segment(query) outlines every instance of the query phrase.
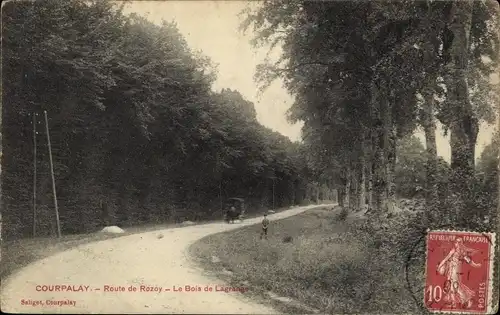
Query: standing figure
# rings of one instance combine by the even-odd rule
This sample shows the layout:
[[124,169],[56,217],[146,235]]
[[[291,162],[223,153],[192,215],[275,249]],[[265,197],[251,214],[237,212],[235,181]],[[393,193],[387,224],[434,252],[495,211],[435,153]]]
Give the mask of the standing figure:
[[439,264],[437,268],[438,273],[445,276],[446,278],[443,290],[445,294],[444,298],[447,303],[451,304],[452,307],[457,307],[457,303],[466,308],[470,308],[473,302],[472,300],[475,294],[473,290],[472,290],[463,283],[460,278],[461,272],[461,267],[464,262],[476,268],[480,267],[482,265],[474,262],[470,257],[478,251],[467,247],[463,244],[463,239],[457,238],[454,246],[443,260]]
[[264,214],[264,218],[262,222],[262,230],[260,235],[260,239],[264,238],[262,237],[264,236],[267,241],[267,233],[269,224],[269,220],[267,218],[267,214]]

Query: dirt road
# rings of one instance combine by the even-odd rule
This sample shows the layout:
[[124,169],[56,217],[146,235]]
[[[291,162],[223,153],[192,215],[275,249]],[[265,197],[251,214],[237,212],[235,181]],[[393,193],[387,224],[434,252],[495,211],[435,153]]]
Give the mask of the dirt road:
[[[1,311],[12,313],[185,313],[230,313],[277,314],[272,308],[252,302],[244,294],[237,292],[226,293],[219,290],[229,286],[221,281],[207,276],[192,263],[187,255],[187,249],[194,242],[208,235],[260,222],[261,218],[253,218],[237,224],[216,223],[163,230],[132,235],[85,245],[58,254],[32,264],[21,270],[2,284],[1,301]],[[316,206],[295,208],[268,216],[271,221],[295,215]],[[202,292],[196,291],[186,292],[185,285],[200,288]],[[212,288],[213,292],[204,292],[205,287]],[[165,237],[158,238],[159,233]]]

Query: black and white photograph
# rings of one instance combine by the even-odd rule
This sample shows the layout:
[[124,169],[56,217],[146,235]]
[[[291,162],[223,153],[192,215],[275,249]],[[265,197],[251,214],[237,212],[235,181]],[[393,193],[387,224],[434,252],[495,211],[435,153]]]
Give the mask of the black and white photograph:
[[104,0],[12,0],[2,2],[0,157],[1,312],[15,314],[493,314],[499,309],[500,249],[498,235],[500,228],[500,3],[495,0],[201,0],[118,1]]

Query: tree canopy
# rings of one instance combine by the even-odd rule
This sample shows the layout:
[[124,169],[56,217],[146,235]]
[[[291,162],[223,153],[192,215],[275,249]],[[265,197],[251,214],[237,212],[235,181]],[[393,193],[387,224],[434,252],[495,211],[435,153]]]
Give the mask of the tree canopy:
[[36,229],[41,234],[54,231],[52,197],[43,111],[47,111],[63,232],[80,232],[92,230],[104,224],[116,223],[122,225],[171,220],[220,218],[221,201],[229,197],[246,198],[251,211],[262,208],[284,206],[306,202],[307,194],[306,166],[302,161],[298,144],[258,123],[254,106],[237,91],[226,89],[216,92],[211,88],[217,73],[209,59],[191,50],[174,23],[165,22],[158,26],[137,15],[122,15],[123,4],[118,5],[108,1],[62,1],[51,0],[40,2],[11,2],[3,6],[3,146],[2,185],[5,232],[8,237],[28,235],[32,232],[33,138],[33,120],[37,131],[37,209]]
[[[304,140],[318,158],[313,159],[319,169],[327,170],[331,180],[337,184],[343,196],[341,203],[348,207],[364,207],[366,202],[371,212],[381,214],[393,211],[397,194],[395,177],[400,170],[397,165],[397,141],[414,133],[418,127],[423,127],[427,144],[423,149],[424,166],[419,161],[419,172],[425,172],[425,181],[419,183],[427,200],[429,220],[433,211],[455,211],[454,216],[463,223],[477,214],[474,193],[474,154],[480,122],[494,122],[495,105],[498,101],[498,86],[491,82],[490,75],[498,69],[500,40],[498,6],[494,1],[374,1],[367,2],[341,1],[314,2],[297,0],[284,1],[264,1],[260,7],[246,11],[242,29],[254,31],[254,44],[260,46],[267,44],[271,47],[282,46],[280,59],[269,61],[259,66],[256,78],[265,89],[274,79],[281,78],[289,92],[295,96],[295,102],[290,110],[290,119],[303,121]],[[438,120],[451,135],[451,173],[447,180],[450,185],[442,185],[438,174],[443,162],[437,158],[435,134]],[[439,199],[437,192],[439,187],[445,190]]]

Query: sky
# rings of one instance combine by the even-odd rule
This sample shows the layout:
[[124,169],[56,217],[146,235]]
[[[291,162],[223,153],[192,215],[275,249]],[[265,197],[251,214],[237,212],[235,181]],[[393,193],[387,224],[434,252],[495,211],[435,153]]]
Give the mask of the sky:
[[[293,141],[301,139],[301,124],[290,124],[286,118],[286,112],[293,103],[293,99],[282,86],[282,82],[278,80],[263,93],[258,93],[258,85],[253,81],[256,66],[264,61],[269,50],[268,47],[255,48],[249,43],[253,36],[251,32],[244,34],[238,30],[241,20],[239,13],[248,6],[255,7],[259,5],[259,1],[236,1],[133,1],[125,6],[124,14],[136,13],[159,25],[163,21],[175,21],[179,30],[187,40],[189,46],[194,50],[200,50],[216,64],[218,69],[218,78],[214,85],[215,90],[226,88],[238,90],[245,98],[254,103],[257,114],[257,118],[261,124],[287,136]],[[477,158],[484,147],[490,142],[495,126],[482,126],[478,136],[476,151]],[[437,144],[438,154],[450,162],[450,152],[449,137],[444,137],[441,131],[437,131]],[[423,132],[417,132],[417,136],[425,143]]]

